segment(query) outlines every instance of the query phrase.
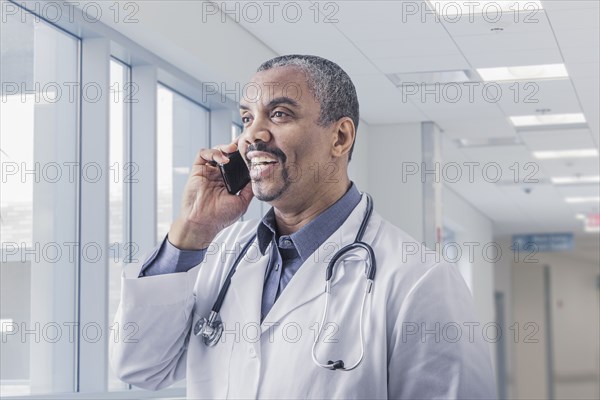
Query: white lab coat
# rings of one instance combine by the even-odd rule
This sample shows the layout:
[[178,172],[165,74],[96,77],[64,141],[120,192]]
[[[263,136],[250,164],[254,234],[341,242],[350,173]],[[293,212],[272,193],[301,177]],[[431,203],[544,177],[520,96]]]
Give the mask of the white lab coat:
[[[344,223],[299,269],[280,296],[261,325],[260,320],[261,296],[270,249],[261,257],[257,244],[253,245],[238,267],[221,310],[225,331],[216,347],[207,347],[190,331],[197,320],[208,315],[224,279],[240,250],[256,230],[256,221],[237,223],[224,230],[209,248],[205,261],[188,272],[138,278],[139,264],[123,273],[121,303],[115,319],[122,331],[118,341],[111,341],[111,363],[118,376],[126,382],[147,389],[160,389],[186,377],[188,398],[198,399],[233,398],[299,399],[304,398],[394,398],[415,399],[438,398],[494,398],[495,390],[488,347],[476,325],[471,295],[457,268],[445,262],[435,262],[433,255],[423,263],[420,255],[402,256],[403,242],[413,241],[408,235],[373,212],[364,240],[375,249],[377,268],[372,295],[367,300],[364,321],[365,352],[362,364],[351,372],[326,370],[315,365],[311,357],[311,348],[323,313],[325,268],[334,251],[353,241],[366,209],[365,196]],[[347,367],[355,363],[360,353],[359,317],[365,282],[362,252],[358,250],[354,256],[342,262],[335,271],[329,308],[329,314],[317,353],[320,362],[342,359]]]

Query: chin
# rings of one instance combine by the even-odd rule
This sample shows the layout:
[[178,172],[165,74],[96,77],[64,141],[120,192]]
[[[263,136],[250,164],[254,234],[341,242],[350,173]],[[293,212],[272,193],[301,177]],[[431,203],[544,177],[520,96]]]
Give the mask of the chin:
[[252,182],[252,186],[254,195],[258,200],[266,202],[271,202],[276,200],[280,198],[286,192],[289,187],[289,182],[275,184],[274,182],[257,181]]

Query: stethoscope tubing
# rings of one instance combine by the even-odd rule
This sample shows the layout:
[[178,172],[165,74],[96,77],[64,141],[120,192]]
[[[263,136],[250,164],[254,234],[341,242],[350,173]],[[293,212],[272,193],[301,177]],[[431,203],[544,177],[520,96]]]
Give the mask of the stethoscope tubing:
[[366,287],[365,289],[361,305],[361,311],[359,319],[359,329],[361,348],[360,356],[356,362],[350,367],[334,367],[334,363],[330,361],[326,364],[321,363],[317,358],[316,349],[318,343],[325,325],[328,312],[329,300],[331,290],[331,286],[329,280],[326,284],[325,297],[325,306],[318,332],[313,343],[311,354],[314,363],[323,368],[334,370],[338,369],[344,371],[350,371],[359,366],[364,358],[364,337],[363,322],[366,300],[369,293],[371,292],[373,281],[368,278]]

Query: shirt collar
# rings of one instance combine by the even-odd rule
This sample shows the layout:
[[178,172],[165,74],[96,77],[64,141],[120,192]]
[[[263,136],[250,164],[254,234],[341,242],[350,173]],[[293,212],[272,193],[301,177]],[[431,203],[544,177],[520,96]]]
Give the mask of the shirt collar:
[[[353,182],[350,188],[340,199],[299,230],[289,236],[303,261],[306,261],[311,254],[329,237],[337,230],[348,217],[361,200],[361,195]],[[263,218],[257,229],[257,237],[260,251],[264,255],[268,246],[276,238],[276,228],[274,208],[271,208]]]

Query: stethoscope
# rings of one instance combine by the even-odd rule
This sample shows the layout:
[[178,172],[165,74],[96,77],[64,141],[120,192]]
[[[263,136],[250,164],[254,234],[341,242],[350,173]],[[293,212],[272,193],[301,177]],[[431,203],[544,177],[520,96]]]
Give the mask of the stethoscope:
[[[370,245],[362,241],[362,239],[373,211],[373,202],[371,196],[365,192],[367,199],[367,209],[354,242],[345,246],[335,253],[330,261],[326,270],[325,305],[320,325],[311,350],[313,362],[317,365],[326,369],[348,371],[355,369],[362,361],[364,357],[364,346],[363,319],[367,297],[372,291],[373,282],[376,271],[376,261],[374,251]],[[358,360],[351,367],[345,367],[343,360],[331,361],[322,364],[318,359],[316,353],[317,345],[326,321],[330,295],[331,295],[331,282],[335,266],[342,257],[354,249],[362,249],[366,251],[368,256],[365,267],[366,285],[361,307],[359,323],[361,350]],[[215,346],[220,339],[223,331],[223,323],[218,319],[220,310],[234,274],[239,264],[256,238],[256,233],[245,245],[228,274],[208,317],[204,317],[195,324],[193,332],[197,336],[201,336],[205,346]]]

